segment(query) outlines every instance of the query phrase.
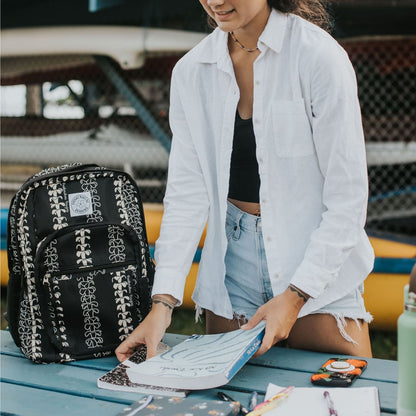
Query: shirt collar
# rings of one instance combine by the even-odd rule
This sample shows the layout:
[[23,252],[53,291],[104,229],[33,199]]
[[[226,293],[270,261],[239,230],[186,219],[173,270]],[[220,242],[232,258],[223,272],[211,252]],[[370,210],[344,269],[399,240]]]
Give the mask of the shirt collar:
[[[281,51],[285,34],[288,19],[288,15],[280,12],[274,9],[273,8],[264,30],[259,38],[259,44],[263,44],[278,53]],[[259,46],[261,50],[261,45],[259,45]]]
[[[209,37],[213,40],[210,42],[205,42],[203,46],[199,50],[196,56],[197,61],[203,63],[224,63],[229,58],[228,43],[228,34],[217,27]],[[288,15],[272,9],[270,16],[264,30],[259,38],[259,47],[262,51],[262,44],[278,53],[281,51],[287,23]]]

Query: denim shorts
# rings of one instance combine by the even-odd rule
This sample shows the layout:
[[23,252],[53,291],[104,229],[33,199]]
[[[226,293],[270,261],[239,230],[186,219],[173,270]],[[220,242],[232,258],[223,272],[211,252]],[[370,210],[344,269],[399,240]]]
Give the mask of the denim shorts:
[[[225,261],[226,270],[225,283],[231,302],[235,318],[246,322],[252,317],[258,308],[273,297],[271,282],[269,277],[267,263],[262,234],[261,217],[249,214],[241,210],[228,201],[226,221],[226,234],[228,243]],[[345,296],[312,313],[320,313],[331,314],[336,320],[342,336],[349,341],[354,342],[343,329],[346,325],[345,318],[354,319],[359,326],[359,319],[369,322],[373,319],[366,310],[362,296],[363,287],[362,285]]]

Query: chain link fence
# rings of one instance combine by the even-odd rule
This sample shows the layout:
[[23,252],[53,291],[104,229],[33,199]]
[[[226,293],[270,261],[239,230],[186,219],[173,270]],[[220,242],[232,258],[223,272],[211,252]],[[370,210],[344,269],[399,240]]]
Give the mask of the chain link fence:
[[[8,178],[16,183],[21,179],[12,166],[33,166],[34,170],[70,162],[95,163],[128,171],[138,180],[145,201],[161,202],[165,187],[168,158],[168,150],[153,137],[148,128],[149,119],[169,138],[168,114],[170,74],[174,65],[181,55],[161,54],[149,58],[141,68],[129,71],[122,71],[115,62],[107,61],[117,73],[104,71],[93,57],[48,56],[33,58],[8,58],[2,60],[2,112],[1,135],[3,184]],[[139,119],[134,103],[142,103],[147,113]],[[114,76],[121,77],[120,86]]]
[[416,37],[401,37],[375,37],[346,39],[341,42],[348,53],[356,71],[366,143],[370,192],[367,222],[367,227],[371,230],[416,236]]
[[[142,191],[144,202],[161,202],[165,191],[168,155],[168,149],[160,138],[156,139],[150,127],[156,125],[160,136],[169,137],[168,115],[170,75],[173,67],[182,54],[159,54],[148,57],[140,69],[123,71],[114,63],[115,74],[105,70],[94,57],[78,56],[60,56],[18,57],[2,59],[1,153],[3,190],[10,189],[20,181],[19,172],[26,174],[28,165],[36,171],[45,167],[73,161],[92,162],[107,166],[119,167],[132,173],[137,180]],[[370,190],[367,227],[372,231],[393,232],[416,237],[416,37],[377,37],[346,39],[340,41],[349,54],[356,71],[367,147]],[[138,115],[138,102],[144,105],[145,114]],[[117,83],[116,76],[121,76],[123,83]]]

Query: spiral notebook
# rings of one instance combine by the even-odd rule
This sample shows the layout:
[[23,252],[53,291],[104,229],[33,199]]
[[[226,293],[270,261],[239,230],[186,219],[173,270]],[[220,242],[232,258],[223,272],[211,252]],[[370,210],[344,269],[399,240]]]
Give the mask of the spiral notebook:
[[[158,386],[148,385],[131,381],[127,374],[127,370],[132,363],[137,364],[145,361],[147,349],[145,345],[140,345],[135,353],[127,360],[119,364],[109,372],[101,376],[97,381],[97,385],[99,388],[118,391],[123,391],[135,393],[143,393],[169,396],[184,397],[188,394],[187,390],[172,388],[166,388]],[[158,354],[166,351],[171,348],[165,344],[160,342],[157,350]]]

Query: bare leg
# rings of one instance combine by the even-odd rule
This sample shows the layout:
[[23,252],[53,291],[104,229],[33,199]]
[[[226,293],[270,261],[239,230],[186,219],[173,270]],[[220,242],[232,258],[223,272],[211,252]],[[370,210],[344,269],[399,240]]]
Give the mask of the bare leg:
[[345,330],[350,337],[358,343],[356,344],[347,340],[341,335],[335,318],[329,314],[311,314],[297,320],[290,333],[287,342],[288,348],[293,348],[311,350],[331,353],[365,357],[372,357],[371,347],[368,328],[368,324],[360,320],[360,329],[354,320],[346,318],[346,323]]
[[[351,338],[357,342],[357,344],[351,342],[347,340],[341,335],[335,318],[329,314],[311,314],[297,320],[286,342],[280,343],[290,348],[301,349],[363,357],[372,357],[371,347],[368,329],[368,324],[360,320],[361,330],[353,319],[346,318],[346,323],[345,330]],[[214,314],[210,311],[206,310],[206,330],[207,334],[212,334],[231,331],[239,328],[245,321],[239,321],[236,319],[229,320]]]
[[230,320],[223,317],[219,316],[208,310],[205,311],[206,323],[206,334],[214,334],[218,333],[229,332],[237,329],[247,321],[240,321],[240,322],[236,319],[232,319]]

